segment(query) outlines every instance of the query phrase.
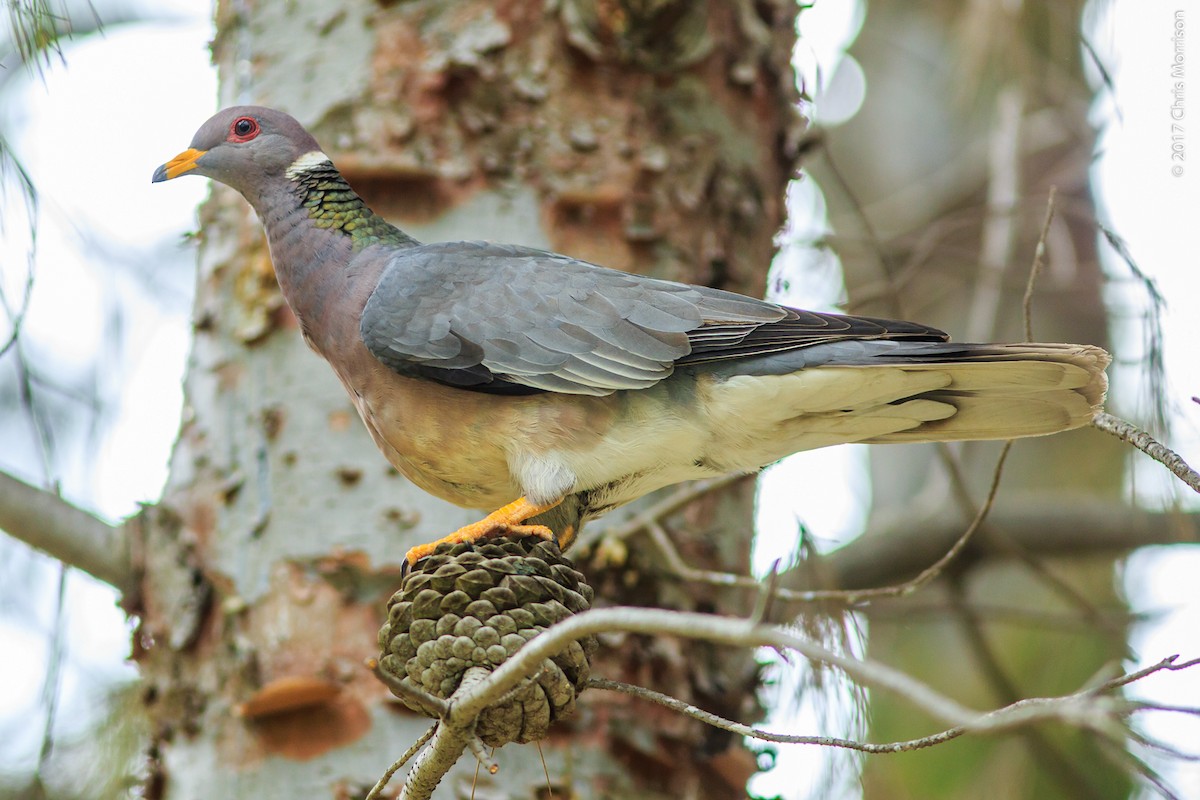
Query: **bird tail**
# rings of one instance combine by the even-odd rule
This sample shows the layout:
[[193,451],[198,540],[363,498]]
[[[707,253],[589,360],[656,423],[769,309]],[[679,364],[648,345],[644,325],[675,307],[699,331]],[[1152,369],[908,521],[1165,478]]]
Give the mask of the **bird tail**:
[[930,402],[953,407],[953,412],[939,419],[926,419],[912,427],[888,432],[861,441],[883,443],[1005,439],[1049,434],[1088,425],[1100,410],[1108,386],[1104,370],[1112,359],[1107,352],[1090,345],[1030,343],[996,344],[913,343],[896,349],[875,363],[884,362],[919,380],[922,373],[950,380],[937,388],[890,402],[900,408],[914,403],[923,406]]

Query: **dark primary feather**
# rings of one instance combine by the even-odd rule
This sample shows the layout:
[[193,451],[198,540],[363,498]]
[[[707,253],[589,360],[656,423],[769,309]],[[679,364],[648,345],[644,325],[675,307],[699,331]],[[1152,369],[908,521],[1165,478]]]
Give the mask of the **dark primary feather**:
[[557,254],[530,248],[481,242],[455,242],[414,246],[396,254],[365,305],[359,329],[369,350],[391,369],[460,387],[505,394],[522,394],[545,391],[606,396],[616,390],[646,388],[669,376],[677,364],[702,364],[750,359],[850,339],[900,339],[941,342],[948,338],[942,331],[913,323],[801,311],[719,290],[659,280],[607,269]]

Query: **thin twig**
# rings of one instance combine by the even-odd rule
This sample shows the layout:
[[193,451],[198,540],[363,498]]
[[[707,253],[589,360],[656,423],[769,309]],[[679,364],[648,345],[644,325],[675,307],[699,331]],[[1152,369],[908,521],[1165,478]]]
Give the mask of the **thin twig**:
[[1033,342],[1031,308],[1035,285],[1044,263],[1046,248],[1046,242],[1051,224],[1054,218],[1057,187],[1050,185],[1046,213],[1035,249],[1034,259],[1028,277],[1022,304],[1025,336],[1025,342]]
[[413,744],[400,758],[393,762],[363,800],[377,800],[395,773],[405,765],[433,736],[438,726],[436,722],[420,737]]
[[1143,319],[1143,336],[1141,361],[1145,366],[1145,379],[1141,388],[1141,398],[1150,404],[1152,427],[1158,430],[1165,430],[1168,423],[1167,400],[1169,396],[1166,385],[1164,354],[1164,319],[1166,301],[1155,280],[1144,272],[1135,260],[1127,243],[1116,233],[1093,219],[1091,220],[1118,258],[1124,263],[1146,294],[1148,307],[1136,310],[1137,316]]
[[52,756],[56,742],[55,731],[62,692],[63,672],[68,641],[64,618],[66,611],[66,599],[68,566],[59,561],[56,565],[58,574],[53,625],[51,632],[51,650],[44,679],[41,703],[46,708],[41,740],[34,777],[40,781]]
[[995,501],[1003,472],[1003,468],[1013,443],[1011,439],[1004,443],[994,469],[992,482],[985,500],[968,526],[949,549],[935,562],[909,581],[889,587],[839,592],[848,596],[854,601],[869,598],[900,596],[910,594],[936,578],[945,568],[952,561],[962,552],[988,515]]
[[641,526],[649,535],[651,540],[665,559],[670,570],[685,580],[710,584],[715,586],[734,587],[756,591],[761,591],[762,583],[752,577],[727,572],[697,569],[685,562],[662,525],[658,520],[650,520]]
[[[797,590],[775,587],[773,595],[778,599],[790,602],[806,602],[839,601],[853,603],[866,599],[900,596],[912,593],[937,577],[952,560],[965,548],[992,508],[997,494],[1004,464],[1012,444],[1009,440],[1002,449],[997,461],[988,495],[972,521],[949,549],[935,562],[912,579],[892,586],[850,590],[837,589]],[[683,579],[719,586],[740,588],[762,592],[762,582],[749,577],[731,573],[695,569],[685,562],[656,518],[649,517],[650,508],[645,514],[629,521],[623,535],[644,529],[666,559],[669,568]]]
[[779,573],[781,563],[780,559],[775,559],[772,563],[768,573],[762,578],[760,590],[755,600],[755,605],[748,619],[755,623],[760,623],[769,618],[772,603],[777,596]]
[[499,770],[499,766],[491,756],[487,752],[486,746],[478,736],[472,736],[468,741],[468,747],[476,758],[478,764],[483,766],[490,775],[495,775]]
[[733,473],[715,478],[691,482],[680,486],[664,498],[654,503],[623,522],[618,524],[597,528],[596,533],[589,536],[590,529],[585,529],[585,533],[581,535],[580,545],[589,544],[593,539],[601,537],[622,540],[647,528],[650,524],[666,518],[703,496],[720,490],[731,484],[754,476],[744,473]]
[[[990,686],[997,699],[1008,706],[1022,699],[1020,691],[1001,665],[979,619],[965,599],[965,588],[959,575],[951,583],[951,594],[956,598],[955,613],[959,620],[969,648],[981,668],[983,678]],[[1060,750],[1056,745],[1034,727],[1019,732],[1030,759],[1041,767],[1051,779],[1057,781],[1061,792],[1068,794],[1094,794],[1097,787],[1091,786],[1088,776],[1077,768]]]
[[881,744],[875,744],[834,737],[783,734],[752,727],[727,719],[665,694],[639,686],[601,678],[591,678],[586,687],[624,693],[662,706],[693,718],[711,726],[737,734],[769,742],[791,744],[808,744],[841,748],[876,754],[889,754],[924,748],[961,736],[967,730],[961,727],[940,734],[913,740]]
[[[1053,591],[1096,621],[1098,625],[1102,624],[1099,611],[1086,597],[1067,581],[1057,575],[1044,563],[1009,536],[986,535],[992,531],[984,529],[986,543],[1002,553],[1018,560]],[[957,501],[966,514],[974,515],[979,512],[970,495],[966,479],[956,453],[943,441],[937,444],[939,455],[947,471]],[[1024,321],[1029,327],[1029,318]]]
[[[1006,553],[1020,558],[1022,553],[1066,554],[1119,552],[1149,545],[1198,542],[1194,520],[1200,519],[1200,514],[1176,511],[1162,512],[1133,508],[1124,504],[1100,502],[1082,496],[1078,503],[1034,491],[1008,495],[1008,502],[991,510],[987,520],[1008,533],[1002,543],[1012,542],[1016,548]],[[911,517],[887,519],[873,526],[866,535],[821,558],[820,573],[828,575],[831,582],[857,597],[863,590],[900,580],[901,576],[914,574],[950,548],[963,532],[957,516],[944,511],[914,527]],[[660,536],[652,540],[662,550],[668,566],[681,579],[761,593],[762,583],[746,575],[693,569],[685,562],[668,539]],[[777,588],[775,598],[790,603],[818,602],[833,599],[815,590]]]
[[1200,494],[1200,476],[1182,457],[1153,438],[1149,433],[1126,421],[1105,412],[1100,412],[1093,421],[1093,426],[1113,435],[1138,449],[1156,461],[1162,464],[1186,485],[1196,492]]
[[397,695],[401,695],[421,706],[429,716],[436,717],[444,715],[449,707],[447,701],[437,697],[414,685],[406,683],[396,676],[383,670],[379,660],[374,658],[367,658],[364,665],[390,690]]
[[1104,682],[1088,690],[1094,693],[1100,693],[1112,689],[1125,686],[1161,671],[1182,671],[1200,665],[1200,658],[1189,660],[1181,663],[1177,663],[1179,656],[1175,655],[1165,658],[1154,664],[1137,671],[1119,676]]
[[[601,678],[591,678],[586,687],[619,692],[652,702],[695,719],[705,724],[740,735],[774,743],[805,744],[843,748],[874,754],[889,754],[927,748],[955,739],[972,730],[970,726],[958,726],[920,738],[889,743],[869,743],[835,737],[782,734],[748,726],[717,715],[665,694],[639,686]],[[1191,715],[1200,714],[1200,709],[1149,703],[1132,703],[1127,710],[1131,712],[1148,711],[1164,711]],[[1104,691],[1109,691],[1163,669],[1178,669],[1165,660],[1144,670],[1120,677],[1120,683],[1107,684]],[[1095,688],[1089,688],[1070,695],[1048,699],[1035,698],[1039,703],[1073,702],[1078,698],[1094,697],[1099,694]],[[992,717],[1014,708],[1026,708],[1028,701],[1021,700],[983,716]]]

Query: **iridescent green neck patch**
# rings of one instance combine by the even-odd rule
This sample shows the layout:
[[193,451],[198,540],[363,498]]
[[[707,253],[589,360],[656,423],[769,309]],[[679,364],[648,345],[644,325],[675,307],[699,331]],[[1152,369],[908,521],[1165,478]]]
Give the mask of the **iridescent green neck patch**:
[[311,153],[303,156],[288,170],[288,176],[297,188],[303,206],[318,227],[338,231],[351,237],[354,249],[359,250],[375,244],[415,244],[416,240],[374,213],[353,190],[327,157],[320,153]]

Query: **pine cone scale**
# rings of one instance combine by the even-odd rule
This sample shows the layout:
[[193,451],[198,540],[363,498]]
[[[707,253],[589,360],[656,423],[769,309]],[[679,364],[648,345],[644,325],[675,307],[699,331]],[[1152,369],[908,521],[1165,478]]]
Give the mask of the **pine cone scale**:
[[[482,544],[464,543],[444,546],[417,565],[388,603],[388,618],[380,632],[380,668],[403,683],[446,699],[453,693],[470,667],[493,670],[549,626],[590,606],[594,592],[553,543],[526,537],[517,539],[497,538]],[[552,723],[573,713],[577,695],[590,677],[589,657],[597,644],[590,638],[569,644],[508,695],[503,704],[491,707],[480,716],[476,732],[487,746],[543,739]],[[401,701],[415,712],[430,712],[398,692]]]

